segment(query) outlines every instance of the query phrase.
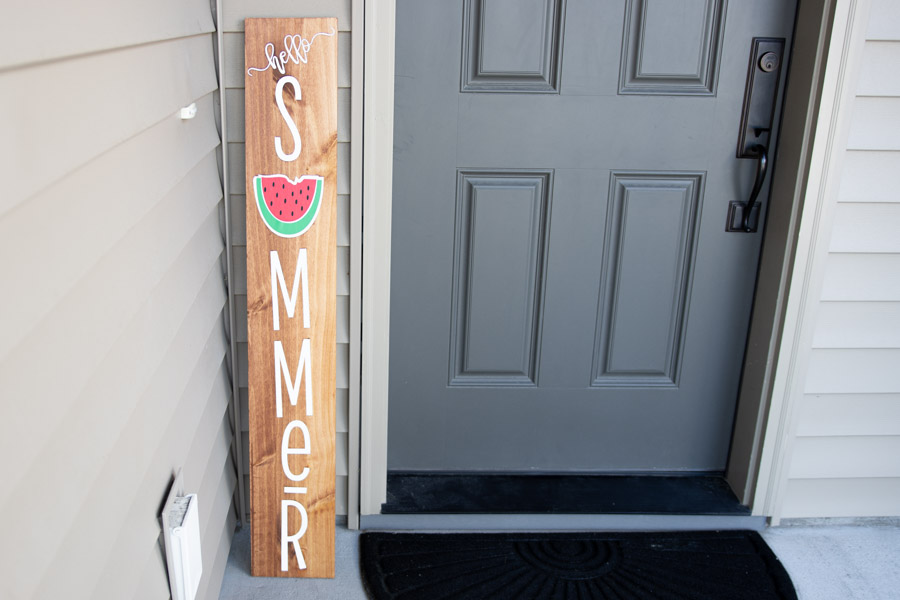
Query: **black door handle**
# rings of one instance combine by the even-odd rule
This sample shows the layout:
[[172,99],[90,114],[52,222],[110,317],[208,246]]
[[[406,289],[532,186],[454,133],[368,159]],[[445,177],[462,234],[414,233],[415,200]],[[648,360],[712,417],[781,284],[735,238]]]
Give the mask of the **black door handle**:
[[768,152],[766,147],[760,144],[756,144],[751,149],[757,156],[757,167],[755,181],[748,200],[743,211],[743,217],[741,226],[746,233],[754,231],[750,224],[750,218],[755,204],[757,200],[766,176],[768,167]]

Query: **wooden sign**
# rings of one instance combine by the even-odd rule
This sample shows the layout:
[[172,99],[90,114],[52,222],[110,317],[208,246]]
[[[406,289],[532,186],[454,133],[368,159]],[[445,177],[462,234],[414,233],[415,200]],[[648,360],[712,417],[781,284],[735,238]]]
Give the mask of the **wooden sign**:
[[335,309],[336,282],[337,20],[333,18],[304,19],[246,19],[245,28],[246,199],[249,357],[249,398],[252,571],[253,576],[334,577],[335,493]]

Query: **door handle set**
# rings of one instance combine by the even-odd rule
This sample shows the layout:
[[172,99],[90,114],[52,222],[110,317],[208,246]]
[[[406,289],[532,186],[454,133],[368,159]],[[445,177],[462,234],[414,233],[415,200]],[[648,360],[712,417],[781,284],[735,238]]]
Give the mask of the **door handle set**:
[[768,171],[770,138],[775,111],[785,42],[784,38],[753,38],[741,119],[736,158],[752,158],[757,160],[756,176],[748,201],[733,201],[729,204],[726,231],[751,233],[757,231],[759,223],[760,206],[758,199]]
[[[758,152],[757,163],[757,169],[754,184],[749,198],[743,209],[743,215],[741,227],[746,232],[751,232],[756,230],[756,224],[751,229],[751,217],[754,213],[754,209],[757,208],[756,203],[758,197],[765,179],[768,167],[768,151],[766,147],[757,143],[753,148]],[[758,209],[756,213],[758,221]]]

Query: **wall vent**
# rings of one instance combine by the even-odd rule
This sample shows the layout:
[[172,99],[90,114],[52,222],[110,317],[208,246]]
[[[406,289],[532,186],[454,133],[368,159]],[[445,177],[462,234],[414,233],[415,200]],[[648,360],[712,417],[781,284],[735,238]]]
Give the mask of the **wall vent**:
[[171,595],[173,600],[195,600],[202,573],[201,543],[199,523],[199,511],[197,494],[184,494],[180,469],[171,488],[162,512],[162,518],[165,549]]

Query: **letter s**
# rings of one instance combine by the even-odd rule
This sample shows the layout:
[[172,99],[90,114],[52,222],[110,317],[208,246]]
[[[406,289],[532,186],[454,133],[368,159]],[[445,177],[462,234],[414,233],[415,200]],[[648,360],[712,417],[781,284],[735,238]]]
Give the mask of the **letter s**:
[[278,156],[282,161],[289,162],[296,160],[299,156],[301,151],[301,141],[298,129],[287,110],[284,102],[283,93],[284,86],[289,83],[294,87],[294,99],[298,101],[301,100],[301,89],[299,81],[294,76],[284,76],[279,79],[276,86],[275,95],[275,99],[280,113],[287,125],[292,135],[294,143],[294,149],[292,153],[288,155],[283,150],[280,136],[275,136],[274,140],[276,152]]

